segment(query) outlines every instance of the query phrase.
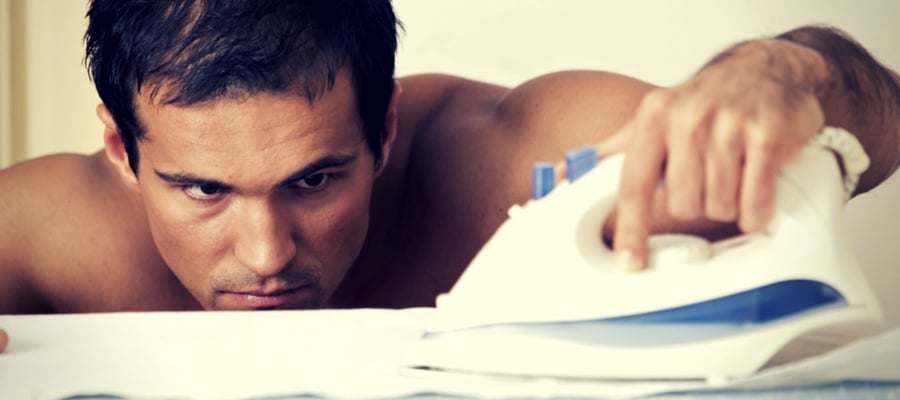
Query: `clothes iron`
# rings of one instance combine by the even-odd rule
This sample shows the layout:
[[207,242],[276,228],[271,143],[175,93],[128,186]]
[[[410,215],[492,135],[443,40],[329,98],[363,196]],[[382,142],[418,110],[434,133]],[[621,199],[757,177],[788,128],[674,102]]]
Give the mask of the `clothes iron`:
[[613,209],[624,155],[613,156],[599,163],[575,182],[564,181],[542,198],[512,207],[506,220],[469,265],[451,291],[438,297],[436,310],[421,339],[412,347],[404,366],[420,370],[511,376],[615,380],[707,380],[739,378],[753,374],[788,343],[808,333],[836,326],[877,326],[882,320],[881,309],[860,268],[845,233],[842,214],[845,198],[841,170],[833,152],[812,143],[784,168],[777,181],[776,212],[766,232],[738,236],[714,242],[687,235],[652,236],[648,270],[628,273],[616,265],[613,252],[600,241],[601,226]]

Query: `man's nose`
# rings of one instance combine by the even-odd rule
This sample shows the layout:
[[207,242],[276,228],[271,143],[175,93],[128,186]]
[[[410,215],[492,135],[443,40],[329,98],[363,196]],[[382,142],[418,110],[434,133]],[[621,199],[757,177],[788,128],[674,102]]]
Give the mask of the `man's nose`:
[[270,200],[253,200],[244,204],[239,211],[240,217],[236,219],[234,228],[237,232],[234,253],[239,262],[246,268],[261,276],[273,276],[282,271],[296,255],[296,246],[291,228],[290,213]]

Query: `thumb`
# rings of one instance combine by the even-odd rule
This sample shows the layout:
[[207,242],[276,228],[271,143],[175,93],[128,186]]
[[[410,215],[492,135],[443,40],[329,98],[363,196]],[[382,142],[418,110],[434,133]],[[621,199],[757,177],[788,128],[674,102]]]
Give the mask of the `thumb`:
[[630,122],[614,133],[595,144],[595,146],[598,156],[602,157],[606,157],[617,153],[624,152],[631,140],[633,131],[634,123]]

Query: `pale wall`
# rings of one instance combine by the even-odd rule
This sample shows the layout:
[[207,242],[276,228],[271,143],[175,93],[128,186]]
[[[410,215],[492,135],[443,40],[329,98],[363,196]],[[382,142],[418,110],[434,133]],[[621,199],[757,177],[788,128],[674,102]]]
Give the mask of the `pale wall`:
[[[852,1],[848,0],[732,0],[635,0],[623,1],[583,0],[394,0],[395,6],[407,29],[398,56],[398,74],[440,71],[511,85],[548,71],[579,68],[613,70],[663,85],[678,83],[717,51],[738,40],[771,34],[808,22],[828,22],[849,31],[888,64],[900,69],[900,48],[893,38],[900,37],[896,16],[900,15],[900,2],[889,0]],[[11,28],[12,59],[0,49],[0,71],[13,71],[9,87],[0,80],[0,93],[13,94],[12,119],[0,105],[0,118],[13,125],[14,160],[62,151],[88,152],[100,147],[101,128],[93,112],[98,100],[82,64],[85,0],[0,0],[0,10],[9,9],[14,17],[9,26],[2,20],[4,30]],[[7,145],[0,153],[11,151]]]
[[9,57],[0,62],[0,66],[10,72],[10,85],[0,87],[0,91],[6,91],[12,98],[9,113],[10,133],[5,143],[11,146],[6,149],[13,161],[56,152],[89,152],[98,149],[102,143],[100,125],[93,110],[99,101],[82,64],[83,55],[82,38],[86,24],[83,18],[86,8],[86,1],[62,0],[0,0],[9,11],[10,50]]

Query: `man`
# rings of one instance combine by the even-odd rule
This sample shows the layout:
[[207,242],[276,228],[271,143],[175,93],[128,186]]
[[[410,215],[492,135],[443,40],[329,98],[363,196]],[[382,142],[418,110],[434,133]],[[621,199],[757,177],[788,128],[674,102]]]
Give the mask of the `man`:
[[449,289],[472,257],[504,219],[509,206],[529,198],[532,162],[559,159],[567,150],[595,142],[600,153],[627,152],[617,216],[609,232],[624,268],[640,269],[646,259],[646,239],[651,231],[688,231],[715,237],[764,228],[772,211],[773,183],[778,170],[825,125],[841,126],[856,134],[874,162],[860,180],[859,193],[885,180],[900,163],[900,91],[897,77],[841,33],[821,28],[803,28],[772,39],[743,43],[716,57],[690,80],[674,88],[660,88],[623,76],[599,72],[565,72],[539,77],[512,89],[438,74],[393,79],[396,23],[389,1],[129,2],[95,0],[88,11],[87,61],[102,102],[96,112],[105,125],[105,150],[89,156],[59,155],[23,162],[0,173],[0,313],[95,312],[128,310],[263,309],[327,307],[399,307],[432,305],[436,295]]

